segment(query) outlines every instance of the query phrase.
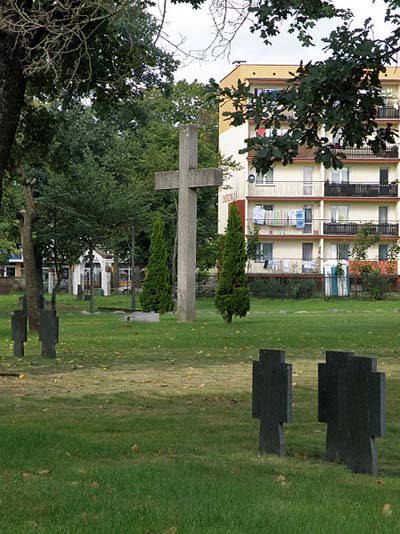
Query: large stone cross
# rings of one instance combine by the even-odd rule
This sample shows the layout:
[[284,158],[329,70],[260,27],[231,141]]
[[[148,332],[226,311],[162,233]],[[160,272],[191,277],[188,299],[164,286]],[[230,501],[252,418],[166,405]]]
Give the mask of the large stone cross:
[[197,169],[198,151],[198,126],[188,124],[179,126],[179,171],[157,172],[155,176],[155,190],[174,189],[179,189],[178,226],[178,262],[177,275],[178,279],[177,298],[177,316],[179,322],[191,322],[195,320],[196,257],[197,209],[197,193],[196,188],[201,187],[218,186],[222,185],[222,169],[214,168]]

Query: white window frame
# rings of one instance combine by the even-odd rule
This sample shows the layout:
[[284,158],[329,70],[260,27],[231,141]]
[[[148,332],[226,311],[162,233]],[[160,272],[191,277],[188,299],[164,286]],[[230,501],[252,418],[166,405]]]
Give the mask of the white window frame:
[[349,222],[349,218],[350,206],[346,205],[342,205],[338,206],[331,206],[331,223],[342,223]]
[[349,183],[350,181],[350,168],[348,167],[344,167],[341,169],[332,169],[331,174],[331,183],[336,184]]
[[256,176],[255,185],[258,186],[269,186],[273,185],[274,178],[274,174],[273,169],[271,169],[266,173],[257,173]]

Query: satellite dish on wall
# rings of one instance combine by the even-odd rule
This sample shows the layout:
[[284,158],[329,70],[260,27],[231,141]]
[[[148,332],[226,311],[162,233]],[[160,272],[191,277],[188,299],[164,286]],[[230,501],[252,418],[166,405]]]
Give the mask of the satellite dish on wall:
[[247,179],[249,183],[254,183],[256,178],[254,174],[249,174]]

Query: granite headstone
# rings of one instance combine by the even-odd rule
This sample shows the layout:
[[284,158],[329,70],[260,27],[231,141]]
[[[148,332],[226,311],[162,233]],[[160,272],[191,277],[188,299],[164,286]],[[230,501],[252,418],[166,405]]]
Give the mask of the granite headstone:
[[42,343],[42,349],[41,353],[43,358],[56,358],[56,350],[55,346],[58,342],[59,336],[59,319],[56,315],[56,312],[52,310],[42,310],[40,316],[40,322],[39,339]]
[[260,419],[259,446],[260,452],[273,453],[282,456],[285,452],[283,429],[283,422],[291,423],[292,413],[292,364],[285,364],[285,352],[274,350],[260,350],[259,361],[253,361],[253,384],[252,417]]
[[11,324],[12,336],[11,336],[14,343],[13,349],[13,353],[15,357],[24,357],[24,343],[27,339],[27,315],[25,310],[15,310],[12,314]]
[[383,436],[385,428],[385,374],[376,372],[377,366],[376,359],[355,356],[350,352],[344,352],[326,351],[326,364],[319,364],[318,381],[319,410],[318,417],[319,421],[327,423],[326,455],[328,460],[333,461],[342,460],[353,472],[377,475],[377,456],[375,440],[375,436]]

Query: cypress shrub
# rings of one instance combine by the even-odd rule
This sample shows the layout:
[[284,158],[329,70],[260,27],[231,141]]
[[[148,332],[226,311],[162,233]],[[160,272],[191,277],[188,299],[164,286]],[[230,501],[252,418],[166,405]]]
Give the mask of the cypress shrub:
[[248,312],[250,307],[247,283],[247,276],[245,270],[247,260],[243,230],[237,207],[233,204],[228,218],[228,222],[222,261],[222,268],[216,294],[215,302],[217,310],[219,311],[226,322],[230,324],[234,315],[244,317]]
[[168,263],[167,249],[164,234],[164,224],[159,214],[155,220],[151,238],[150,253],[147,272],[143,285],[142,293],[140,295],[140,301],[143,311],[154,311],[162,314],[169,311],[172,311],[174,307]]

